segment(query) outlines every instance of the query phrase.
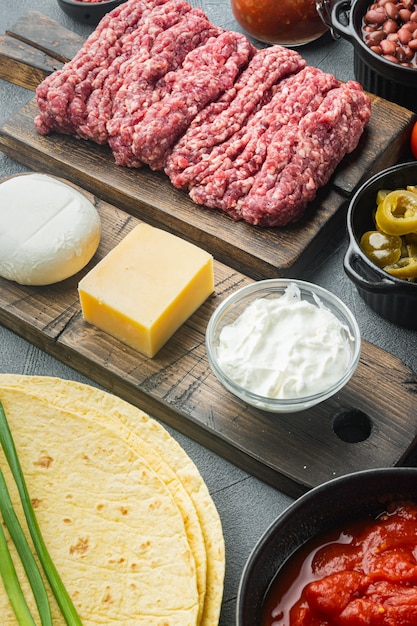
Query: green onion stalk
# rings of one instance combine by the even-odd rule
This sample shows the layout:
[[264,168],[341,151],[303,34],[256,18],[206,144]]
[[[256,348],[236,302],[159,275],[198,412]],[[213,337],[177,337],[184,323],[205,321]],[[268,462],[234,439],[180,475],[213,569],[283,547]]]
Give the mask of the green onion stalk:
[[35,622],[24,597],[9,549],[4,531],[0,523],[0,572],[7,595],[18,622],[19,626],[36,626]]
[[52,621],[50,607],[46,589],[44,582],[23,530],[14,510],[5,479],[3,473],[0,468],[0,511],[9,533],[18,553],[24,568],[36,602],[42,626],[52,626]]
[[64,585],[48,551],[40,530],[28,491],[23,473],[13,439],[2,403],[0,401],[0,442],[17,486],[27,523],[38,557],[63,616],[68,626],[83,626],[80,618]]

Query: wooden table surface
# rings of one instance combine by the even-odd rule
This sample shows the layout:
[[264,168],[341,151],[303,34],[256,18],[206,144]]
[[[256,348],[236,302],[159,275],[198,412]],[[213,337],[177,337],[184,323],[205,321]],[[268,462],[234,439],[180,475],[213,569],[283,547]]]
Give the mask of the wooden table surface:
[[[238,585],[243,566],[253,546],[270,523],[292,502],[292,498],[251,475],[192,439],[168,426],[169,430],[178,440],[197,465],[207,484],[221,516],[226,541],[227,565],[221,626],[232,626]],[[416,332],[398,328],[378,316],[365,305],[344,273],[342,261],[348,243],[344,226],[330,240],[298,277],[315,282],[331,290],[349,306],[356,316],[364,339],[398,358],[408,367],[417,372]],[[7,328],[0,326],[0,372],[43,375],[49,375],[96,384],[75,370],[19,336]],[[342,80],[353,78],[353,51],[350,44],[342,40],[334,41],[328,34],[318,41],[299,49],[309,64],[333,73]],[[63,14],[54,0],[21,0],[15,3],[2,2],[0,8],[0,35],[30,10],[41,11],[82,36],[87,36],[92,28],[78,24]],[[1,126],[33,98],[33,92],[0,79],[0,122]],[[192,5],[201,6],[213,22],[229,29],[241,30],[234,19],[228,0],[191,0]],[[27,171],[27,167],[0,152],[0,178]],[[382,383],[374,392],[381,403],[388,391]],[[390,397],[384,398],[389,405]]]

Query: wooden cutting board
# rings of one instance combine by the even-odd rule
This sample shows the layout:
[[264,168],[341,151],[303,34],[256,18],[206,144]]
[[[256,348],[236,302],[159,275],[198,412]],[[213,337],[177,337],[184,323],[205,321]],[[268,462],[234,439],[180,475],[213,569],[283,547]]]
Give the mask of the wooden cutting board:
[[[116,167],[108,149],[58,135],[39,137],[32,126],[37,104],[32,100],[0,129],[0,150],[31,168],[65,177],[92,193],[102,219],[103,237],[97,254],[85,271],[106,254],[140,219],[174,232],[214,253],[216,292],[173,337],[155,359],[149,359],[82,321],[76,284],[84,272],[55,286],[37,288],[25,287],[0,279],[0,323],[98,383],[203,444],[253,474],[293,496],[338,475],[355,470],[402,464],[415,446],[417,434],[416,375],[398,359],[364,341],[360,364],[350,383],[334,398],[301,414],[278,416],[252,409],[226,392],[211,373],[206,356],[204,342],[207,322],[218,303],[232,291],[256,278],[297,275],[336,230],[345,227],[346,200],[363,179],[398,160],[407,145],[415,114],[373,96],[373,116],[357,150],[341,164],[329,185],[319,194],[302,223],[286,229],[258,229],[233,221],[219,212],[196,207],[185,194],[174,189],[164,175],[145,169],[135,171]],[[0,77],[32,89],[48,74],[76,52],[82,42],[46,17],[32,14],[19,21],[0,41]],[[369,399],[369,386],[378,391]]]
[[[4,125],[0,132],[0,150],[33,169],[63,176],[107,201],[144,220],[180,235],[215,253],[217,259],[254,278],[281,276],[295,276],[307,266],[328,239],[340,228],[344,227],[346,200],[362,180],[398,160],[408,144],[414,113],[377,97],[372,97],[373,107],[371,121],[361,139],[359,147],[340,164],[331,181],[310,205],[305,218],[297,224],[283,229],[259,229],[244,223],[236,223],[220,211],[197,207],[184,192],[174,189],[164,174],[152,171],[146,167],[136,170],[116,166],[109,148],[65,136],[53,135],[42,137],[35,131],[33,121],[38,109],[34,99]],[[44,76],[51,72],[56,64],[71,57],[82,44],[82,40],[42,14],[31,13],[18,21],[1,40],[0,53],[0,76],[34,89],[41,70]],[[42,63],[39,54],[47,59]]]
[[45,77],[62,66],[65,62],[72,58],[81,47],[83,43],[83,38],[65,28],[50,18],[37,11],[30,11],[7,30],[5,34],[0,36],[0,77],[15,84],[34,90]]
[[115,393],[233,462],[247,471],[294,497],[327,480],[354,470],[401,465],[415,446],[417,437],[417,376],[397,358],[365,341],[357,371],[346,387],[332,399],[299,414],[275,415],[251,408],[225,390],[211,372],[205,352],[205,331],[209,318],[217,306],[231,291],[251,282],[250,278],[215,260],[215,292],[173,337],[153,360],[147,358],[108,335],[83,321],[77,291],[78,280],[138,223],[137,219],[122,210],[89,195],[100,213],[103,230],[102,239],[97,254],[84,271],[60,284],[44,287],[26,287],[0,278],[0,322],[38,347]]

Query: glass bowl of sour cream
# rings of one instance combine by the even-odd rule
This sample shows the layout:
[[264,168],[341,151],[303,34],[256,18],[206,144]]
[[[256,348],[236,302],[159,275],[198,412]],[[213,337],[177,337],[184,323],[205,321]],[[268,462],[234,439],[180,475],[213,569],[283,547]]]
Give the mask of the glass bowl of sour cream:
[[209,321],[206,332],[206,347],[209,363],[215,375],[227,390],[249,404],[263,410],[278,413],[287,413],[301,411],[325,400],[339,391],[351,379],[360,358],[361,340],[359,328],[355,318],[347,306],[336,296],[318,285],[295,279],[269,279],[252,283],[231,294],[217,307]]

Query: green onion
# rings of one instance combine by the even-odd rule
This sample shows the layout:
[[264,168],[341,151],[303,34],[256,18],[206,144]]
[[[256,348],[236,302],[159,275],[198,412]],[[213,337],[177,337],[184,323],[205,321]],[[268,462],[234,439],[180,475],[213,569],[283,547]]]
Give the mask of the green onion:
[[2,525],[0,523],[0,571],[4,586],[6,590],[9,600],[20,626],[36,626],[35,622],[28,607],[21,588],[7,543]]
[[0,403],[0,442],[11,470],[19,492],[28,527],[38,556],[46,576],[65,620],[68,626],[83,626],[69,595],[50,556],[41,533],[32,505],[20,463],[17,454],[13,439],[2,404]]
[[52,626],[52,621],[49,602],[44,582],[30,548],[23,530],[13,508],[6,482],[3,473],[0,468],[0,511],[7,528],[17,550],[23,565],[37,605],[42,626]]

